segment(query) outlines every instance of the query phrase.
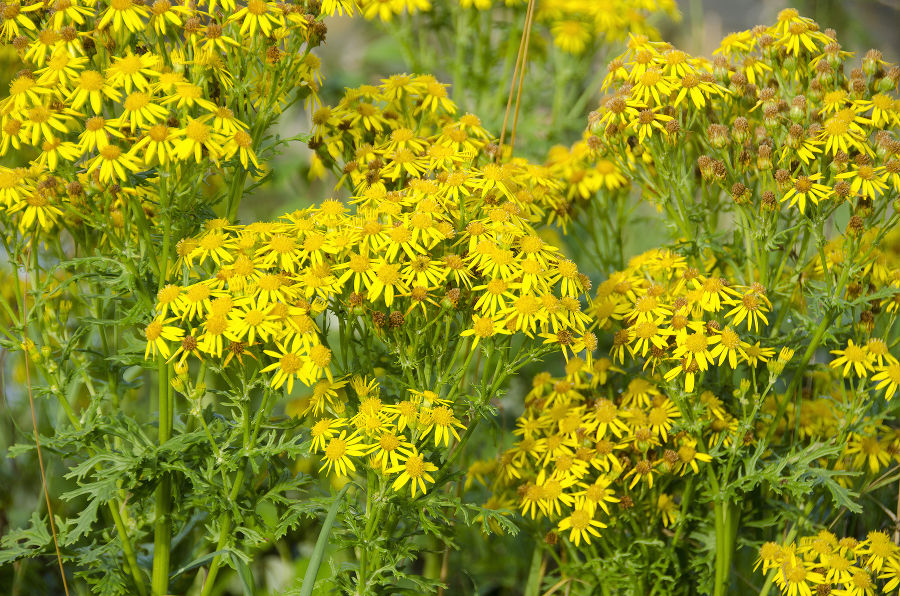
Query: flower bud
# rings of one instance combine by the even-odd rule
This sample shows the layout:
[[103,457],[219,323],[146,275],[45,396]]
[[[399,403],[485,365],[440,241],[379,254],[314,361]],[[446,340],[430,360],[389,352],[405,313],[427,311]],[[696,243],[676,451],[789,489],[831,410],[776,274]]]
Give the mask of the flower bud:
[[804,95],[798,95],[793,98],[791,102],[790,114],[790,118],[795,121],[800,121],[806,118],[807,101]]
[[875,49],[870,49],[865,55],[862,61],[862,69],[865,74],[870,77],[874,77],[879,71],[883,62],[883,56],[881,52]]

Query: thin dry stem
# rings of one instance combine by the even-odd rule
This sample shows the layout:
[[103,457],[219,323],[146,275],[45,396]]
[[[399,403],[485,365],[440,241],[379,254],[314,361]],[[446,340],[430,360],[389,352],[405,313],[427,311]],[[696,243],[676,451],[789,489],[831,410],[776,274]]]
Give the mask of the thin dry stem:
[[67,596],[69,593],[56,531],[43,461],[36,416],[30,373],[29,360],[30,356],[27,335],[27,306],[28,272],[27,265],[24,269],[24,275],[22,297],[22,322],[25,375],[34,435],[42,483],[42,487],[45,498],[50,526],[64,591]]
[[519,102],[521,94],[527,56],[527,45],[529,41],[531,25],[533,20],[534,0],[529,0],[525,21],[518,51],[512,79],[510,83],[510,88],[499,143],[500,150],[497,154],[497,160],[500,157],[513,105],[514,90],[516,92],[515,115],[511,137],[511,149],[514,141],[519,109]]

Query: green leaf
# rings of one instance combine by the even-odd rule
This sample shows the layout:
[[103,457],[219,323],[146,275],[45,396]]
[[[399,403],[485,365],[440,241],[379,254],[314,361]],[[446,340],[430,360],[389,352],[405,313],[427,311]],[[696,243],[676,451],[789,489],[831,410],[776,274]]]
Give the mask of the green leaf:
[[254,596],[254,583],[251,570],[245,561],[232,552],[230,557],[233,565],[241,581],[244,591],[245,596]]
[[169,580],[171,581],[186,572],[203,565],[216,557],[223,555],[230,555],[231,551],[228,549],[223,549],[208,553],[197,558],[179,569],[169,576]]
[[300,593],[300,596],[311,596],[313,592],[315,582],[332,527],[343,500],[344,496],[352,484],[348,482],[339,492],[334,499],[319,535],[305,575]]
[[87,506],[80,512],[75,521],[75,526],[66,537],[64,546],[68,546],[72,544],[82,536],[87,534],[96,520],[98,509],[101,503],[101,498],[88,500]]

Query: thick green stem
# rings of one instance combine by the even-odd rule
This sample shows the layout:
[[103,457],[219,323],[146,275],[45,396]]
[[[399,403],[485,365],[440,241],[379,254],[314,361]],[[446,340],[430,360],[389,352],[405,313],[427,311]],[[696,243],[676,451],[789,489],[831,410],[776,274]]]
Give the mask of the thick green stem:
[[[171,539],[170,515],[171,509],[171,478],[167,474],[161,480],[156,490],[155,501],[154,554],[153,561],[151,591],[154,596],[162,596],[168,593],[168,585]],[[164,359],[160,354],[158,368],[158,409],[159,423],[158,439],[160,446],[171,438],[172,421],[171,417],[172,409],[169,403],[171,395],[169,389],[169,368]]]

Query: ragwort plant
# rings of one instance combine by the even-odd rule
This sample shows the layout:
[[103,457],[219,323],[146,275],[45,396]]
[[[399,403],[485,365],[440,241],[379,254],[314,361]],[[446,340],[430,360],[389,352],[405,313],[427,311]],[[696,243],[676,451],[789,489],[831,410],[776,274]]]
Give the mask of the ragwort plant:
[[[195,232],[216,212],[233,220],[249,179],[258,185],[267,175],[261,165],[286,141],[267,132],[281,111],[296,101],[318,106],[319,60],[310,51],[324,40],[326,29],[320,17],[336,8],[255,2],[239,8],[231,1],[185,6],[162,1],[151,4],[124,2],[4,2],[0,37],[13,48],[22,64],[0,106],[1,152],[15,163],[0,170],[4,252],[9,259],[13,298],[4,293],[4,349],[23,355],[27,400],[51,400],[66,415],[40,438],[36,421],[34,441],[59,459],[71,490],[49,496],[60,484],[55,477],[45,482],[46,506],[59,516],[33,514],[31,527],[4,535],[2,562],[18,562],[52,551],[75,580],[103,593],[165,594],[201,581],[203,594],[212,592],[218,567],[226,560],[248,584],[248,553],[285,532],[286,506],[306,480],[291,473],[291,459],[301,452],[302,437],[291,423],[269,417],[277,393],[253,374],[224,380],[221,359],[189,369],[171,359],[162,342],[174,339],[172,328],[147,318],[155,301],[168,295],[167,283],[182,272],[175,268],[176,241]],[[202,349],[220,351],[208,333]],[[68,591],[65,574],[53,591]],[[198,577],[196,567],[208,564],[209,575]],[[14,448],[14,455],[36,446]]]
[[[328,590],[361,594],[444,590],[457,539],[482,539],[453,530],[455,524],[475,525],[492,542],[523,529],[535,541],[524,593],[701,593],[872,594],[900,589],[895,503],[900,447],[892,399],[900,382],[897,347],[900,163],[896,93],[900,70],[872,50],[855,69],[831,32],[787,9],[774,25],[728,35],[710,62],[651,39],[645,17],[671,5],[650,1],[619,22],[591,4],[377,2],[225,3],[68,3],[4,3],[0,33],[24,63],[0,105],[1,153],[22,162],[0,170],[0,198],[11,289],[3,291],[4,350],[17,353],[25,382],[18,401],[60,408],[63,417],[11,453],[31,453],[65,470],[66,490],[51,473],[44,487],[48,514],[3,537],[0,561],[17,565],[54,553],[63,575],[100,593],[211,593],[225,589],[227,565],[247,594],[254,592],[253,556],[272,541],[319,533],[299,594]],[[454,95],[432,74],[399,74],[350,90],[333,106],[321,105],[319,61],[310,51],[327,36],[322,18],[337,13],[400,21],[408,59],[434,60],[427,37],[452,32]],[[313,172],[337,179],[333,197],[267,222],[239,223],[238,206],[271,173],[266,164],[285,144],[302,138],[314,153]],[[535,129],[519,153],[546,155],[539,164],[512,151],[525,72],[549,41],[555,44],[553,122],[569,125],[599,83],[607,94],[579,141],[551,148]],[[555,368],[535,375],[500,449],[483,437],[508,384],[543,356],[562,353]],[[628,32],[626,51],[582,86],[561,85],[589,66],[592,52]],[[270,132],[282,111],[301,100],[312,118],[310,135],[285,140]],[[631,256],[625,244],[650,213],[672,233],[651,250]],[[497,90],[486,75],[513,69],[511,88]],[[456,100],[500,127],[502,142]],[[492,34],[495,16],[510,29],[501,39]],[[320,578],[320,562],[331,552],[331,574]],[[459,55],[473,44],[475,61]]]
[[[768,593],[773,584],[785,594],[870,594],[898,589],[894,499],[898,478],[894,395],[900,382],[896,322],[900,284],[896,246],[900,216],[896,96],[900,69],[870,50],[855,69],[831,32],[789,9],[779,14],[777,24],[727,36],[711,62],[635,35],[625,53],[611,62],[604,86],[610,93],[590,119],[585,138],[559,157],[583,178],[594,177],[594,192],[571,202],[556,223],[604,222],[620,239],[641,206],[631,198],[650,202],[672,228],[672,242],[632,259],[600,285],[588,311],[607,356],[590,363],[570,360],[562,377],[539,374],[514,432],[514,444],[492,465],[494,501],[518,507],[539,537],[549,530],[532,563],[535,576],[554,563],[544,585],[634,593]],[[584,256],[601,272],[622,263],[621,248],[590,232]],[[612,178],[602,179],[583,156],[593,153]],[[841,542],[828,530],[838,528],[851,534]]]
[[[384,85],[351,91],[335,111],[318,107],[318,59],[308,52],[326,35],[318,14],[352,10],[345,4],[299,6],[257,2],[243,7],[213,5],[200,9],[168,5],[6,6],[3,33],[31,68],[16,75],[4,104],[4,150],[33,156],[27,167],[3,168],[7,251],[19,277],[15,302],[4,303],[11,325],[6,348],[22,350],[42,375],[34,393],[57,401],[69,420],[40,441],[46,451],[63,456],[76,487],[60,496],[76,510],[47,523],[36,514],[30,527],[3,538],[5,563],[55,550],[61,569],[73,563],[78,579],[104,593],[214,592],[222,565],[234,567],[246,591],[254,590],[249,555],[324,508],[321,500],[297,499],[308,480],[292,473],[292,460],[307,452],[322,455],[322,471],[343,479],[344,487],[329,499],[324,539],[339,507],[346,529],[332,540],[358,548],[359,562],[335,579],[342,588],[362,592],[406,578],[418,591],[431,585],[406,572],[418,546],[411,538],[424,531],[440,538],[450,518],[494,515],[433,489],[461,479],[455,465],[480,419],[490,413],[490,399],[521,366],[549,350],[590,353],[595,343],[579,298],[589,283],[575,265],[531,229],[542,213],[532,196],[555,185],[523,160],[504,159],[474,116],[456,118],[446,87],[431,77],[391,77]],[[354,208],[333,199],[269,223],[233,224],[241,198],[266,179],[265,161],[286,141],[267,132],[281,111],[303,97],[316,125],[311,145],[340,160]],[[141,396],[141,367],[154,369],[158,382],[151,409],[158,432],[152,439],[127,401]],[[297,381],[314,389],[309,406],[299,412],[310,428],[271,413]],[[55,301],[67,304],[51,321],[40,316]],[[313,564],[301,590],[312,592],[318,566]],[[100,549],[97,537],[115,536]]]

